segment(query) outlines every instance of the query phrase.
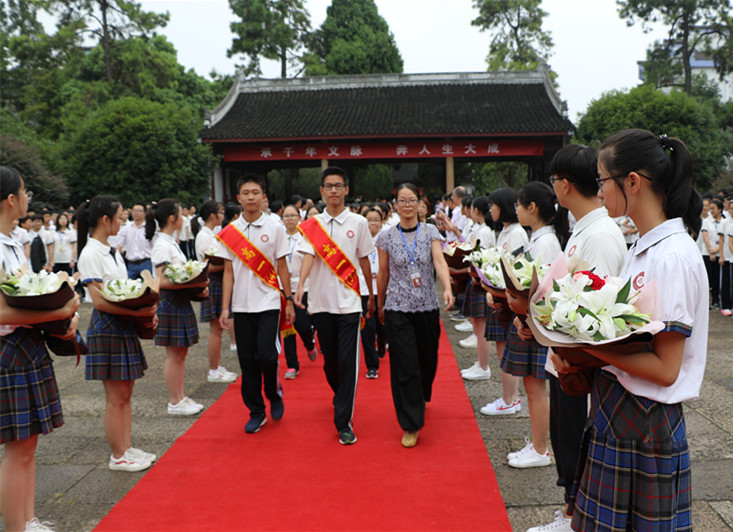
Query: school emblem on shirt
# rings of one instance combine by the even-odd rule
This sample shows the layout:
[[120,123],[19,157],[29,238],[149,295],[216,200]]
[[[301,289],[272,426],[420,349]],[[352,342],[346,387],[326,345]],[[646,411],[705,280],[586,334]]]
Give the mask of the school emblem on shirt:
[[261,235],[261,241],[263,242],[267,242],[269,240],[269,236],[265,234]]
[[347,237],[351,239],[352,238],[354,237],[354,232],[352,230],[348,230],[346,234]]
[[635,290],[639,290],[644,286],[645,282],[644,275],[645,277],[645,271],[644,273],[643,271],[638,274],[637,274],[632,283]]
[[573,256],[577,249],[577,245],[573,245],[568,251],[568,258],[569,258]]

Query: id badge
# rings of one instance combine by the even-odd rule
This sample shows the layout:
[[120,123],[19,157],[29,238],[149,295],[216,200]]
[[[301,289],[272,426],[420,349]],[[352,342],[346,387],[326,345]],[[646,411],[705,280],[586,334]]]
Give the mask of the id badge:
[[417,288],[421,287],[423,283],[422,280],[420,272],[417,268],[418,267],[413,266],[413,270],[412,268],[410,272],[410,276],[413,286],[413,287]]

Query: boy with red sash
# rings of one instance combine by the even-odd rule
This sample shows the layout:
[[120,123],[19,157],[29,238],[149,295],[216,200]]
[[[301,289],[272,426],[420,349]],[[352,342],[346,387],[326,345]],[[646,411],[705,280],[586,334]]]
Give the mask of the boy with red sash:
[[[371,279],[371,270],[368,255],[375,249],[366,219],[349,211],[345,206],[345,198],[349,191],[345,172],[337,167],[328,167],[322,172],[320,192],[327,205],[325,211],[300,224],[299,229],[304,236],[297,245],[296,250],[304,254],[295,301],[300,307],[306,278],[311,277],[307,308],[312,315],[324,361],[324,370],[327,381],[334,393],[334,421],[341,444],[348,445],[357,442],[353,429],[353,414],[360,356],[359,335],[362,307],[358,276],[357,265],[361,266],[365,279]],[[368,317],[374,313],[374,296],[370,282],[368,289]]]
[[[233,315],[236,337],[243,340],[237,343],[237,352],[242,372],[241,391],[244,403],[250,411],[250,418],[245,427],[245,433],[256,433],[266,422],[265,403],[261,393],[264,380],[264,394],[270,401],[270,413],[273,420],[282,419],[284,411],[282,388],[278,379],[278,356],[280,351],[281,307],[284,306],[284,319],[289,325],[293,322],[294,314],[286,256],[289,252],[285,231],[280,224],[261,211],[265,183],[257,176],[245,173],[237,183],[237,199],[244,209],[242,215],[219,233],[217,237],[221,243],[217,255],[225,259],[222,310],[220,321],[222,328],[228,328],[230,305]],[[282,293],[278,284],[278,276],[283,288]],[[283,306],[282,297],[287,301]]]

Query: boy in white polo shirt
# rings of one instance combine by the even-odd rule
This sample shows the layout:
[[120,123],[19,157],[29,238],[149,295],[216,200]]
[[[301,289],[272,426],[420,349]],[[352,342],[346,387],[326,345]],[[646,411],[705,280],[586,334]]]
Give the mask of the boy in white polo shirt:
[[[286,256],[289,252],[285,232],[280,224],[261,211],[265,183],[257,176],[245,173],[237,182],[238,200],[243,208],[243,214],[216,235],[221,242],[217,255],[226,259],[223,277],[223,296],[220,320],[222,328],[228,329],[230,304],[237,338],[245,339],[237,343],[237,351],[242,373],[242,395],[244,403],[250,411],[250,418],[244,427],[247,433],[257,433],[267,420],[262,392],[263,380],[265,394],[271,403],[270,414],[275,421],[281,419],[284,412],[281,386],[278,377],[278,356],[281,348],[280,329],[282,298],[286,299],[284,320],[293,323],[294,313]],[[279,289],[278,278],[283,289]]]
[[[322,173],[321,195],[325,198],[327,206],[324,212],[304,221],[298,228],[304,234],[296,249],[304,255],[295,302],[300,306],[306,279],[311,278],[308,299],[308,310],[312,314],[324,360],[324,370],[328,382],[334,393],[334,421],[341,444],[348,445],[357,442],[353,429],[353,414],[359,364],[359,335],[362,305],[356,266],[360,266],[366,279],[371,279],[371,269],[368,256],[374,249],[374,244],[365,218],[349,211],[345,206],[345,198],[349,191],[345,172],[337,167],[328,167]],[[374,313],[374,296],[371,283],[368,283],[367,318]]]

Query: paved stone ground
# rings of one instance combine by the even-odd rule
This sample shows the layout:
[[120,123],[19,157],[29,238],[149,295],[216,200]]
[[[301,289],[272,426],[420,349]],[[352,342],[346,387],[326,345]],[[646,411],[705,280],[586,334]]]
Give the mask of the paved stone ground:
[[[55,523],[59,532],[89,532],[145,473],[112,473],[107,467],[109,451],[103,432],[104,393],[101,383],[84,381],[83,363],[77,368],[71,359],[59,359],[55,364],[66,422],[64,426],[50,435],[40,437],[37,454],[37,516]],[[733,525],[733,320],[711,311],[709,352],[705,379],[700,400],[690,403],[686,409],[693,467],[693,504],[695,527],[698,531],[731,531]],[[526,407],[519,415],[496,419],[479,415],[480,407],[497,397],[501,388],[497,357],[491,356],[492,380],[465,384],[477,417],[477,422],[489,453],[514,530],[523,532],[528,527],[552,520],[554,510],[561,508],[562,490],[556,487],[555,466],[524,470],[511,469],[506,463],[505,453],[520,448],[530,431]],[[143,379],[136,384],[133,399],[133,445],[162,455],[197,419],[168,417],[165,408],[167,401],[163,379],[164,350],[145,340],[143,345],[150,368]],[[200,327],[202,341],[191,349],[187,363],[186,394],[209,407],[221,395],[225,386],[206,382],[206,337],[209,327]],[[471,366],[476,353],[459,348],[457,341],[467,335],[453,330],[452,323],[443,315],[460,368]],[[225,339],[222,364],[233,370],[238,369],[235,353],[230,353]],[[87,303],[81,307],[82,323],[86,328],[92,307]]]

